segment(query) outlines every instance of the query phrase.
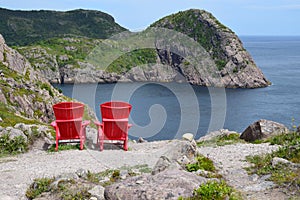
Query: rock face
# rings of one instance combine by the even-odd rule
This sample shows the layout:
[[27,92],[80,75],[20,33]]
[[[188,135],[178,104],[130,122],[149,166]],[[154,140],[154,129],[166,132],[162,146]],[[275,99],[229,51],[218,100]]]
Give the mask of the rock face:
[[255,122],[245,129],[241,135],[240,138],[245,140],[246,141],[251,142],[260,139],[266,139],[271,137],[272,136],[284,133],[286,133],[289,131],[287,127],[286,127],[282,124],[275,122],[267,120],[262,119],[256,122]]
[[[154,23],[151,27],[158,27],[172,29],[187,35],[195,40],[207,51],[216,64],[215,69],[218,73],[220,78],[216,81],[221,81],[223,86],[229,88],[251,88],[264,87],[269,85],[269,81],[264,76],[260,69],[255,64],[249,53],[244,48],[238,36],[228,28],[223,25],[211,14],[203,10],[197,10],[193,9],[186,11],[177,13],[166,17]],[[194,70],[190,70],[191,66],[187,68],[184,65],[184,59],[177,55],[173,54],[167,50],[163,50],[158,52],[162,63],[169,63],[174,67],[180,68],[184,77],[187,77],[190,83],[208,86],[218,86],[219,84],[208,74],[202,72],[202,74],[194,73]]]
[[52,109],[52,105],[64,99],[64,96],[62,95],[50,85],[43,75],[33,69],[28,61],[20,54],[6,45],[2,36],[0,34],[0,84],[0,100],[7,108],[9,110],[17,115],[37,120],[43,122],[48,122],[54,119],[54,115]]
[[154,175],[147,175],[136,177],[131,178],[126,180],[119,183],[114,184],[105,188],[104,196],[107,200],[130,199],[178,199],[180,196],[185,197],[191,197],[195,188],[198,188],[200,184],[206,183],[207,179],[200,176],[196,176],[192,173],[176,169],[174,170],[168,170],[153,176]]

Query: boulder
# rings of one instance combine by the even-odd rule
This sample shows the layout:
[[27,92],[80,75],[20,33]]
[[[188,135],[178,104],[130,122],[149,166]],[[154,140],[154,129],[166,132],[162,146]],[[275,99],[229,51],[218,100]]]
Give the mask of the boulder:
[[197,146],[195,141],[194,140],[190,141],[192,142],[183,140],[181,141],[176,141],[172,143],[165,154],[160,157],[158,161],[154,167],[152,171],[152,175],[158,174],[159,173],[167,169],[181,169],[183,165],[185,165],[193,161],[197,154]]
[[106,200],[129,199],[178,199],[180,196],[185,197],[192,197],[194,189],[198,188],[202,184],[206,183],[208,179],[204,178],[200,176],[196,176],[192,173],[187,172],[182,170],[175,169],[173,170],[169,170],[153,175],[148,174],[136,177],[133,177],[119,183],[113,184],[105,188],[104,195]]
[[104,195],[105,188],[99,185],[96,186],[92,188],[92,189],[88,191],[91,195],[92,196],[91,198],[95,197],[96,199],[97,200],[105,200]]
[[194,139],[194,135],[191,133],[185,133],[182,137],[183,140],[192,141]]
[[246,140],[244,141],[252,142],[256,140],[258,140],[263,139],[263,140],[279,134],[286,133],[289,131],[287,127],[282,124],[273,121],[262,119],[256,122],[255,122],[246,128],[241,135],[240,138]]

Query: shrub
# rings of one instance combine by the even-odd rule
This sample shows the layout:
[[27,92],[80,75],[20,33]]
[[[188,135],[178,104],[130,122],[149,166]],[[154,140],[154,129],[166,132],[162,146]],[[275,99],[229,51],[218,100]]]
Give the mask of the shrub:
[[27,189],[26,193],[26,197],[30,199],[32,199],[36,198],[36,197],[44,192],[49,192],[51,188],[50,187],[51,183],[55,180],[52,178],[41,178],[39,179],[35,179],[33,183],[30,185],[29,189]]
[[9,134],[5,134],[0,137],[0,155],[12,154],[16,154],[26,152],[28,149],[28,145],[24,138],[25,137],[19,136],[15,137],[12,139],[10,139]]
[[194,193],[192,197],[184,198],[181,197],[178,199],[183,200],[225,200],[223,199],[235,200],[242,199],[234,190],[223,181],[217,182],[219,181],[208,181],[207,183],[200,185],[200,187],[194,190]]
[[214,172],[215,170],[215,168],[213,162],[208,158],[204,156],[200,155],[201,156],[197,156],[196,161],[196,162],[191,164],[187,164],[186,167],[187,171],[191,172],[200,170],[204,170]]

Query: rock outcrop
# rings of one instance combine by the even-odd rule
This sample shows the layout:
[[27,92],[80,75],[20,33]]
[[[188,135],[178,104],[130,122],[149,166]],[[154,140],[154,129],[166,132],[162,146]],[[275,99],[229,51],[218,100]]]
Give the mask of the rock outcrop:
[[240,137],[240,138],[246,140],[244,141],[252,142],[256,140],[263,140],[279,134],[288,133],[288,128],[282,124],[272,121],[262,119],[256,122],[255,122],[247,127],[243,132]]
[[182,197],[191,197],[195,188],[197,188],[202,184],[206,183],[209,180],[200,176],[196,176],[192,173],[187,172],[182,170],[175,169],[173,170],[168,170],[160,173],[156,175],[147,175],[130,178],[123,181],[119,183],[114,184],[105,188],[104,196],[106,200],[129,199],[177,199],[181,196]]
[[5,105],[7,109],[17,115],[43,122],[48,122],[54,119],[54,115],[52,109],[52,105],[66,98],[52,87],[43,75],[33,69],[28,61],[20,54],[6,45],[2,36],[0,34],[0,97],[1,103]]
[[105,188],[104,194],[105,198],[110,200],[123,199],[177,199],[180,197],[189,197],[193,196],[193,191],[201,185],[206,183],[207,181],[211,180],[204,177],[198,176],[192,173],[185,171],[185,165],[193,162],[197,153],[197,147],[194,140],[190,141],[183,140],[181,141],[175,141],[174,144],[166,145],[167,149],[166,153],[160,157],[153,169],[151,174],[145,174],[140,176],[129,178],[121,182],[113,184]]
[[165,17],[151,25],[153,27],[158,27],[171,29],[187,35],[196,41],[207,51],[211,58],[215,63],[214,70],[216,70],[219,78],[213,79],[211,72],[203,74],[204,70],[196,70],[197,74],[194,70],[190,70],[194,66],[184,67],[186,60],[179,56],[167,50],[160,50],[159,54],[162,63],[169,63],[173,66],[179,68],[183,76],[188,78],[189,82],[196,84],[207,86],[216,86],[221,85],[217,82],[222,82],[222,86],[229,88],[251,88],[264,87],[270,84],[261,71],[256,65],[248,52],[244,48],[238,36],[228,28],[219,22],[212,14],[202,10],[191,9],[186,11],[175,14]]

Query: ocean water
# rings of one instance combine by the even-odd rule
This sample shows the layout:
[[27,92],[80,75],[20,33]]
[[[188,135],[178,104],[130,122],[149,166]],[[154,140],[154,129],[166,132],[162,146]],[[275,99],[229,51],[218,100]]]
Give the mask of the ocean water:
[[130,121],[133,125],[129,132],[129,137],[133,139],[142,137],[148,140],[161,140],[178,138],[187,132],[193,133],[197,138],[211,131],[223,128],[239,132],[241,132],[250,124],[260,119],[267,119],[282,123],[290,128],[294,125],[298,126],[300,122],[300,37],[278,37],[256,36],[242,36],[241,39],[245,47],[249,52],[258,66],[272,83],[270,87],[255,89],[222,89],[208,88],[186,84],[172,83],[137,83],[95,84],[55,85],[63,90],[64,94],[89,104],[96,112],[98,119],[101,119],[101,115],[99,105],[104,102],[112,100],[121,100],[130,102],[133,106],[130,117]]

